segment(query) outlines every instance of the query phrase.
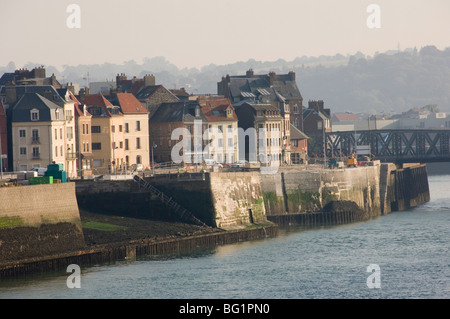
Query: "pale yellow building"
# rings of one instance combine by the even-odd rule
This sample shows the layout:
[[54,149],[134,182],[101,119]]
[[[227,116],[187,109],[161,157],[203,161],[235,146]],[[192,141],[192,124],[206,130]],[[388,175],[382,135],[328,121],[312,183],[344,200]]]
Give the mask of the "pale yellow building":
[[92,115],[91,122],[91,133],[92,143],[91,147],[93,159],[93,165],[92,169],[94,175],[105,174],[116,174],[121,173],[123,167],[125,167],[124,123],[124,117],[118,106],[115,106],[102,95],[87,95],[82,102],[87,106],[87,111]]
[[127,169],[133,170],[139,167],[144,170],[150,167],[150,155],[149,132],[149,111],[138,101],[132,93],[117,93],[116,100],[123,115],[123,148]]
[[34,168],[45,168],[52,163],[62,164],[69,178],[77,177],[76,162],[76,138],[74,134],[74,122],[73,118],[74,110],[74,104],[61,98],[53,87],[49,86],[37,86],[28,88],[18,87],[20,93],[17,97],[17,101],[12,105],[12,117],[13,169],[16,171],[28,171]]

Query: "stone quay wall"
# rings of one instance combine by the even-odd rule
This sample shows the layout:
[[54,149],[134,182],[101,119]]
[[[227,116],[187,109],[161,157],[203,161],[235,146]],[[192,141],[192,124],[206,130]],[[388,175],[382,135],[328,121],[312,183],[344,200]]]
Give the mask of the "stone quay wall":
[[76,250],[85,247],[79,212],[75,192],[75,183],[63,183],[61,184],[35,185],[0,188],[0,262],[15,260]]
[[369,166],[353,168],[333,169],[325,169],[305,170],[282,168],[275,174],[261,175],[261,186],[264,198],[265,206],[267,215],[296,214],[318,212],[322,210],[326,204],[332,201],[352,201],[356,203],[358,207],[371,216],[376,216],[381,214],[380,200],[380,165]]

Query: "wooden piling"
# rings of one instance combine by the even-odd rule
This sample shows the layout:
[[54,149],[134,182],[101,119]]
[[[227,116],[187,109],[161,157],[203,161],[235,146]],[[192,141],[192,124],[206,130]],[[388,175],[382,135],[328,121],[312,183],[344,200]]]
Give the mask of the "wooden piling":
[[0,263],[0,278],[15,277],[21,275],[33,273],[41,273],[51,271],[59,271],[66,270],[68,265],[73,264],[88,266],[98,264],[106,264],[121,260],[134,260],[140,256],[152,255],[179,254],[185,252],[187,253],[199,247],[210,247],[234,243],[244,241],[255,240],[270,237],[276,237],[278,233],[278,226],[274,224],[257,227],[250,229],[245,229],[225,231],[220,231],[202,235],[157,241],[146,239],[137,240],[124,243],[118,243],[106,245],[99,245],[85,250],[72,252],[39,258],[31,258],[14,262]]

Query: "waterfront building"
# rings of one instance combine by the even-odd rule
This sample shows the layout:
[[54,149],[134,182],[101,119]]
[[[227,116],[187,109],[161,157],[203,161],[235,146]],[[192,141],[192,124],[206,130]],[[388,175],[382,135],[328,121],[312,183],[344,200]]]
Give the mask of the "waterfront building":
[[82,102],[87,108],[87,112],[92,115],[91,122],[91,129],[90,131],[92,140],[91,149],[93,157],[93,165],[92,169],[94,174],[116,174],[125,168],[124,137],[124,117],[119,106],[114,105],[101,94],[90,94],[85,96]]
[[7,123],[6,114],[1,98],[0,101],[0,170],[3,172],[8,170],[8,149],[7,145],[8,141],[7,136]]
[[91,122],[92,116],[87,110],[86,105],[80,103],[74,94],[69,90],[67,90],[68,98],[75,102],[75,131],[78,148],[77,146],[78,151],[76,155],[77,159],[77,163],[78,175],[83,178],[88,177],[93,175],[93,164],[92,143],[91,128],[92,124]]
[[[184,163],[201,163],[203,159],[208,154],[204,152],[207,142],[203,137],[203,133],[208,129],[208,123],[197,101],[178,101],[176,102],[162,103],[157,109],[151,118],[149,130],[150,134],[150,143],[152,146],[152,162],[179,162],[177,158],[183,158]],[[172,150],[174,150],[176,158],[172,158]]]
[[[254,134],[249,135],[248,142],[244,140],[246,145],[239,145],[245,154],[245,160],[252,161],[259,161],[263,163],[268,163],[272,159],[282,162],[283,159],[281,151],[282,141],[282,128],[284,124],[284,120],[280,113],[280,110],[277,104],[268,104],[250,103],[246,102],[236,107],[236,112],[238,119],[238,126],[246,132],[252,133],[250,129],[254,129]],[[267,155],[272,156],[268,159]]]
[[149,129],[149,112],[136,98],[132,93],[116,93],[112,101],[119,106],[124,119],[123,134],[124,138],[123,143],[125,162],[127,168],[131,167],[133,169],[142,164],[142,169],[150,168],[150,152]]
[[218,95],[223,95],[231,100],[233,104],[241,101],[251,99],[253,103],[257,102],[266,103],[278,101],[282,98],[282,102],[288,104],[288,110],[284,111],[284,104],[280,111],[282,115],[285,112],[290,114],[289,119],[294,126],[303,131],[302,122],[302,118],[303,98],[297,85],[295,72],[291,71],[286,74],[276,74],[274,71],[267,74],[254,74],[254,70],[250,69],[243,75],[223,76],[221,82],[217,82],[217,91]]
[[[303,126],[302,107],[303,99],[296,82],[295,72],[291,71],[286,74],[277,74],[273,72],[257,75],[250,68],[245,75],[223,76],[221,82],[217,82],[217,91],[219,95],[223,95],[229,99],[235,108],[245,102],[252,104],[268,104],[277,105],[284,122],[281,127],[282,141],[280,146],[281,150],[281,161],[284,163],[290,163],[292,157],[296,158],[305,157],[306,151],[302,154],[292,154],[292,143],[290,137],[290,124],[303,132]],[[298,152],[298,148],[294,149]]]
[[290,124],[291,126],[290,139],[291,137],[291,164],[303,164],[307,163],[308,136],[304,133],[295,127],[294,125]]
[[74,105],[73,101],[64,100],[52,86],[7,86],[8,101],[11,108],[11,129],[13,170],[24,171],[42,167],[46,168],[48,164],[53,163],[63,164],[68,177],[77,177],[76,158],[76,144],[74,113]]
[[239,158],[238,119],[230,100],[221,96],[200,96],[197,100],[202,112],[208,123],[208,131],[207,135],[208,143],[212,148],[208,148],[206,157],[213,160],[218,163],[226,163],[231,164],[237,162]]
[[325,138],[325,133],[328,133],[332,131],[331,113],[329,108],[324,108],[324,102],[325,101],[321,100],[308,101],[308,108],[303,112],[304,126],[304,133],[311,137],[309,147],[309,151],[311,155],[318,154],[322,154],[326,151],[324,146]]
[[141,103],[149,112],[150,119],[162,103],[170,103],[179,101],[180,99],[162,85],[148,85],[141,88],[137,94],[135,94],[136,97]]

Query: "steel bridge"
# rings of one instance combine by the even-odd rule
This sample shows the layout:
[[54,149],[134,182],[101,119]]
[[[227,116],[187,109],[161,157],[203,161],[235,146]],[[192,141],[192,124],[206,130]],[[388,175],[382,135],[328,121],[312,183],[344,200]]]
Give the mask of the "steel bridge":
[[375,158],[384,162],[406,163],[411,162],[419,162],[423,163],[432,162],[450,162],[449,140],[450,136],[450,130],[400,129],[388,130],[379,129],[381,130],[370,130],[335,132],[330,132],[322,134],[322,145],[325,138],[327,156],[343,154],[347,156],[359,149],[367,147]]

